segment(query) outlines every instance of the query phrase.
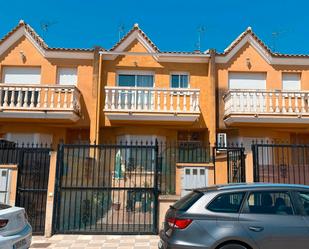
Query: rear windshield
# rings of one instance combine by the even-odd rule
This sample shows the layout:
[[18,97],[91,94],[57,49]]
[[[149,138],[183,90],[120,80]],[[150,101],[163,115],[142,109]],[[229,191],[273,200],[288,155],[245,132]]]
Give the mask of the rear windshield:
[[6,209],[11,207],[10,206],[5,204],[0,203],[0,210]]
[[203,194],[202,192],[192,191],[194,192],[191,192],[185,196],[183,197],[175,203],[172,207],[180,211],[187,211],[196,201],[200,199]]

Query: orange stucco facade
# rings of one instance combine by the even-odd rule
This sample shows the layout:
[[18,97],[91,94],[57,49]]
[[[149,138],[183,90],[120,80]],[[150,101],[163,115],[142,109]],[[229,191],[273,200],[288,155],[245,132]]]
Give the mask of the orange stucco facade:
[[[169,62],[159,62],[150,55],[143,55],[148,52],[143,45],[135,40],[125,51],[133,54],[121,55],[113,60],[105,60],[103,55],[102,70],[102,87],[101,91],[104,92],[104,86],[117,86],[117,72],[122,70],[139,72],[148,71],[152,72],[154,76],[154,88],[166,89],[171,87],[171,76],[172,72],[186,72],[189,76],[189,82],[190,88],[199,89],[201,90],[199,106],[201,113],[197,120],[193,122],[179,122],[171,120],[163,122],[159,120],[141,121],[124,120],[120,121],[111,121],[105,115],[101,115],[100,129],[101,141],[113,141],[117,136],[129,134],[132,135],[157,135],[167,137],[167,140],[177,141],[177,131],[183,131],[202,132],[204,137],[203,140],[215,144],[215,110],[210,108],[215,100],[210,79],[209,63],[191,63]],[[102,107],[104,104],[104,99],[102,99]],[[132,53],[139,53],[137,56]]]
[[286,123],[282,122],[280,123],[266,122],[262,123],[256,122],[236,122],[232,124],[225,124],[224,109],[225,105],[224,100],[224,95],[229,91],[229,73],[264,73],[266,76],[266,91],[282,91],[282,75],[285,73],[299,74],[301,91],[308,91],[309,87],[308,81],[309,79],[309,67],[305,65],[293,65],[293,63],[286,65],[272,65],[267,62],[256,49],[250,43],[246,43],[227,63],[217,63],[216,68],[217,68],[218,100],[218,132],[226,132],[231,141],[235,141],[244,142],[244,140],[239,138],[247,138],[248,142],[256,139],[259,140],[264,140],[300,143],[308,142],[308,124],[296,122],[298,118]]
[[[309,143],[308,123],[300,110],[309,105],[301,92],[309,91],[309,66],[308,59],[273,54],[249,29],[242,35],[223,53],[217,53],[213,50],[205,52],[179,53],[161,52],[140,29],[136,26],[118,43],[110,51],[99,48],[87,50],[75,49],[49,49],[23,22],[0,43],[0,75],[2,91],[0,103],[3,109],[0,113],[0,136],[6,139],[8,134],[50,134],[54,147],[61,141],[68,143],[114,143],[122,139],[131,141],[147,139],[176,142],[183,141],[189,142],[196,141],[216,146],[216,133],[226,133],[228,141],[244,143],[247,155],[250,151],[251,140],[265,139],[300,143]],[[38,85],[28,84],[15,86],[4,82],[4,70],[11,67],[25,68],[40,67],[40,81]],[[265,89],[251,89],[247,92],[237,88],[230,96],[229,103],[226,96],[230,90],[230,73],[253,75],[259,73],[265,75]],[[119,74],[141,75],[149,74],[153,75],[153,85],[149,87],[139,87],[135,86],[125,87],[119,85]],[[283,73],[291,73],[300,75],[300,89],[293,96],[282,92]],[[61,68],[76,68],[77,84],[69,86],[60,86],[58,74]],[[188,86],[184,88],[172,87],[172,74],[188,75]],[[218,182],[222,183],[226,181],[226,171],[216,171]],[[12,41],[10,35],[17,33],[25,27],[24,34]],[[217,165],[227,164],[224,156],[218,161]],[[201,165],[212,170],[214,166],[210,160],[207,165]],[[290,105],[291,110],[283,111],[285,105]],[[183,166],[177,165],[180,173]],[[212,179],[214,172],[209,172]],[[248,112],[253,106],[255,110]],[[273,122],[277,119],[283,121]]]
[[[41,133],[53,135],[52,143],[55,145],[62,141],[66,141],[71,142],[75,140],[89,140],[89,132],[91,124],[91,120],[94,120],[95,114],[95,102],[92,90],[93,78],[93,59],[55,58],[45,58],[30,40],[25,35],[19,39],[0,56],[0,62],[1,82],[3,82],[3,69],[10,67],[39,67],[41,74],[40,85],[45,86],[57,86],[57,69],[64,67],[71,67],[77,69],[77,87],[81,93],[80,103],[81,107],[81,114],[77,121],[73,122],[65,118],[56,119],[40,118],[32,118],[29,112],[29,118],[6,118],[1,118],[0,133],[3,136],[8,133]],[[24,58],[20,57],[22,52]]]

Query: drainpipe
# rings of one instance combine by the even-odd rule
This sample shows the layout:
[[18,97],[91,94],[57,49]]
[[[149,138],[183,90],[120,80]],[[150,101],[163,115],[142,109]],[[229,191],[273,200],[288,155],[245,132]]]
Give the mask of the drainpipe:
[[216,65],[215,60],[216,52],[214,49],[210,49],[209,52],[210,56],[209,65],[209,71],[211,90],[211,97],[212,95],[210,106],[215,108],[212,108],[212,120],[213,120],[210,133],[210,138],[209,138],[211,146],[215,146],[216,140],[216,131],[218,123],[218,110],[217,95],[216,76]]
[[102,55],[103,54],[99,53],[99,70],[98,75],[97,90],[97,94],[96,111],[95,136],[95,141],[98,145],[100,142],[99,140],[100,136],[100,116],[101,118],[100,112],[102,111],[101,104],[102,88],[101,90],[102,74]]

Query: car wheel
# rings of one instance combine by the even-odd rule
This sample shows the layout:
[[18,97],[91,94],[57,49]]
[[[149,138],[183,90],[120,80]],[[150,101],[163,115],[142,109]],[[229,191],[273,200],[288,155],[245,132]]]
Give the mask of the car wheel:
[[238,244],[227,244],[223,246],[218,249],[248,249],[248,248],[242,245]]

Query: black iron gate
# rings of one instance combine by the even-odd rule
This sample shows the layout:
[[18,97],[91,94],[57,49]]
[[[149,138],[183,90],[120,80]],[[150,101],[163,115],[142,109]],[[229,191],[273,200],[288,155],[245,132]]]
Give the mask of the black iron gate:
[[309,185],[309,145],[295,144],[285,144],[265,143],[257,143],[252,145],[253,160],[254,180],[256,182],[286,183],[291,184],[304,184]]
[[231,147],[227,148],[227,159],[228,179],[228,183],[235,183],[246,182],[245,167],[245,149],[242,147]]
[[246,182],[245,158],[245,147],[232,146],[230,147],[216,147],[214,148],[214,152],[213,154],[215,155],[214,160],[219,155],[226,154],[227,168],[227,179],[228,183],[235,183]]
[[24,207],[27,213],[34,234],[43,235],[45,230],[45,222],[46,202],[49,172],[50,158],[50,148],[28,147],[13,147],[9,148],[0,148],[0,163],[5,164],[17,164],[18,168],[17,191],[15,205],[17,206]]
[[133,234],[157,234],[158,204],[158,146],[154,144],[130,144],[98,145],[60,145],[58,152],[58,157],[57,180],[56,187],[58,195],[56,197],[54,221],[54,233],[70,233]]

